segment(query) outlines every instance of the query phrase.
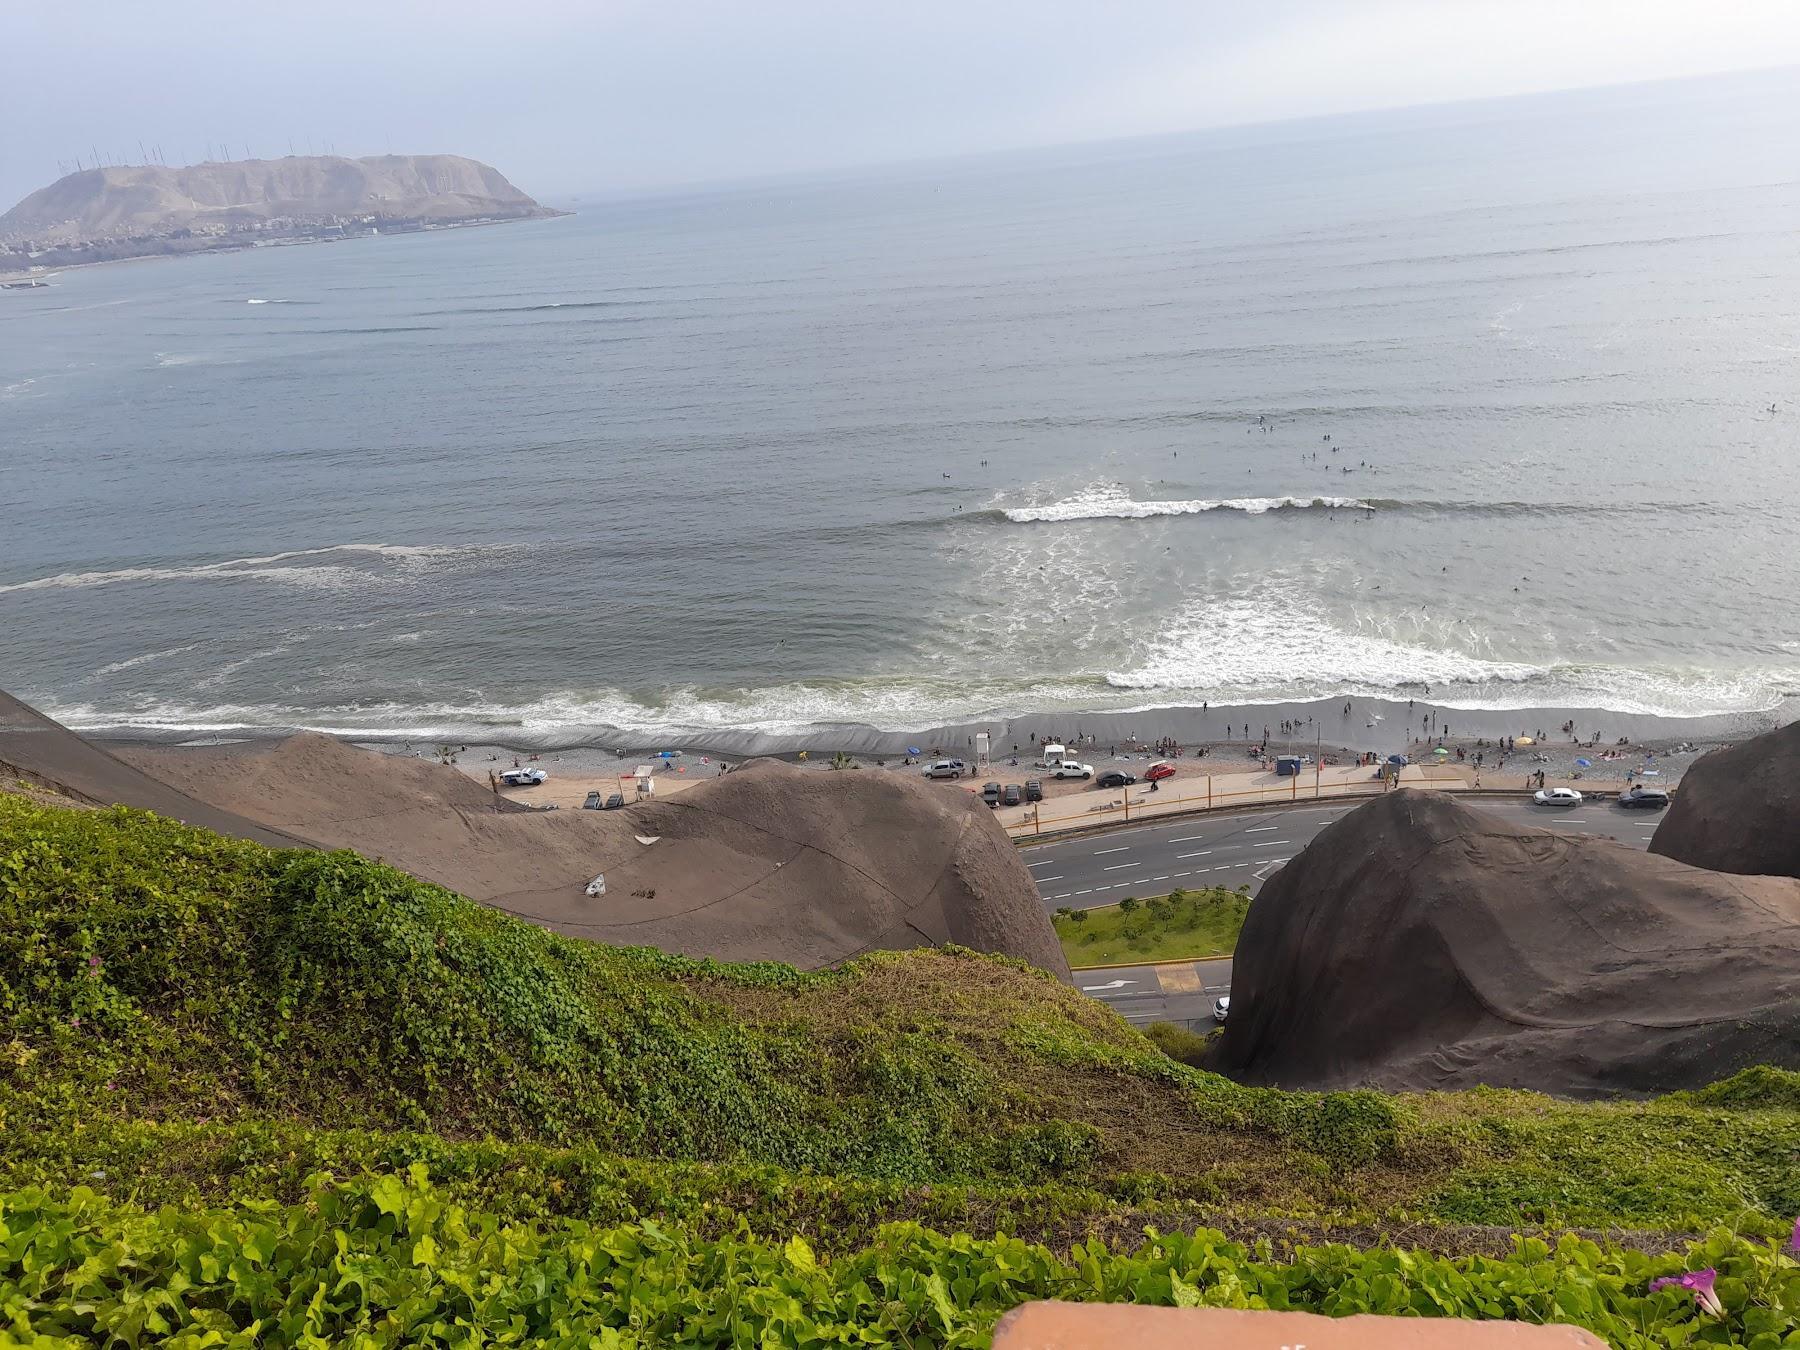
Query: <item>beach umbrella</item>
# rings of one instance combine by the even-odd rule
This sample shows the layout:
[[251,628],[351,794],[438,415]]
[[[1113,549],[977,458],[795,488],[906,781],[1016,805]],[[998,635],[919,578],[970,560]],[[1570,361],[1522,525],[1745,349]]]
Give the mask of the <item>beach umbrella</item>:
[[1439,746],[1434,749],[1433,753],[1436,755],[1441,755],[1446,756],[1450,754],[1450,751],[1447,747]]
[[919,747],[908,747],[906,752],[907,754],[916,756],[921,754],[922,752]]
[[1577,758],[1574,762],[1577,766],[1584,767],[1591,767],[1592,765],[1590,760],[1586,758]]
[[1515,737],[1515,745],[1530,745],[1535,744],[1534,738],[1527,736]]

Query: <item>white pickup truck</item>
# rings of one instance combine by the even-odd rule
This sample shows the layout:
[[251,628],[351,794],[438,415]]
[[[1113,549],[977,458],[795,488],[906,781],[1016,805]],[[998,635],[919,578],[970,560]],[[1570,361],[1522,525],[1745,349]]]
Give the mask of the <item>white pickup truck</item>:
[[1061,759],[1054,767],[1053,776],[1058,779],[1074,778],[1085,779],[1091,778],[1094,771],[1092,766],[1072,759]]

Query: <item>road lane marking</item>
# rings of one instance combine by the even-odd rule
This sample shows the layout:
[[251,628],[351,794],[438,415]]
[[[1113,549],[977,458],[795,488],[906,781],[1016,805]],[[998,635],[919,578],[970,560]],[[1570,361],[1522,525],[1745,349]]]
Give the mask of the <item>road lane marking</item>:
[[1167,875],[1160,875],[1149,878],[1153,881],[1165,881],[1171,878]]
[[1035,881],[1042,884],[1057,880],[1063,879],[1061,874],[1053,876],[1033,878]]
[[1265,841],[1257,843],[1251,846],[1258,848],[1262,847],[1279,846],[1290,844],[1292,841],[1282,840],[1280,841]]
[[1092,890],[1079,890],[1073,893],[1075,896],[1090,894]]
[[1128,851],[1131,846],[1120,846],[1118,847],[1102,850],[1098,850],[1091,856],[1101,856],[1107,854],[1123,851]]
[[1028,868],[1046,865],[1056,865],[1058,859],[1046,859],[1038,862],[1030,862],[1026,864]]
[[1144,864],[1136,862],[1129,862],[1124,864],[1111,865],[1103,866],[1103,870],[1120,870],[1130,868],[1135,868]]
[[1185,842],[1189,842],[1202,841],[1207,839],[1211,836],[1192,836],[1188,837],[1178,838],[1164,841],[1165,843],[1174,844]]
[[1259,827],[1247,827],[1245,832],[1266,832],[1276,830],[1279,826],[1263,826]]
[[1178,860],[1182,860],[1210,855],[1213,850],[1204,850],[1180,855],[1176,855]]
[[1100,991],[1121,989],[1128,985],[1140,983],[1134,980],[1116,979],[1108,983],[1092,986],[1081,986],[1083,992],[1100,992]]

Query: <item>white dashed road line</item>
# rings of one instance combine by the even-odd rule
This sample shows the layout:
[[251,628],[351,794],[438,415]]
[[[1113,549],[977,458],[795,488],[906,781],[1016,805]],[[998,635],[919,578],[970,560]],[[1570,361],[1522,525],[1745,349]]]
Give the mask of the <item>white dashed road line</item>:
[[1182,860],[1211,855],[1212,849],[1177,855],[1178,860]]
[[1246,833],[1257,832],[1266,832],[1276,830],[1279,826],[1263,826],[1259,827],[1248,827],[1245,831]]
[[1095,851],[1094,856],[1099,856],[1129,850],[1130,846],[1120,846],[1118,847]]
[[1141,866],[1143,864],[1136,862],[1127,862],[1129,863],[1104,866],[1102,870],[1119,870]]
[[1251,846],[1256,848],[1287,845],[1292,841],[1281,840],[1283,841],[1265,841],[1257,843]]

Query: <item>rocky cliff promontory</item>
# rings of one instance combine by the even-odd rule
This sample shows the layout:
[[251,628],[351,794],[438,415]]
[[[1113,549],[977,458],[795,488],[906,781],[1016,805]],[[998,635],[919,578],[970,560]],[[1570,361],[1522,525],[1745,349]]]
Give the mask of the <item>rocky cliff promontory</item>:
[[98,168],[71,174],[29,195],[0,218],[0,240],[37,254],[56,253],[55,262],[83,261],[83,251],[97,259],[394,229],[414,229],[562,214],[539,205],[492,167],[455,155],[390,155],[356,159],[334,156],[290,156],[282,159],[208,163],[174,168],[157,165]]

